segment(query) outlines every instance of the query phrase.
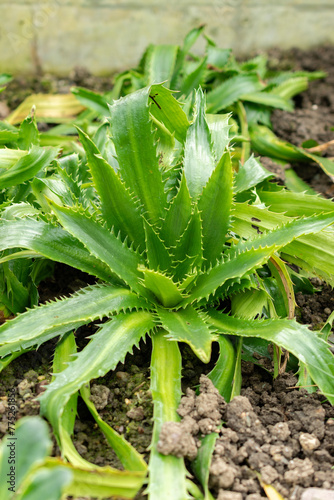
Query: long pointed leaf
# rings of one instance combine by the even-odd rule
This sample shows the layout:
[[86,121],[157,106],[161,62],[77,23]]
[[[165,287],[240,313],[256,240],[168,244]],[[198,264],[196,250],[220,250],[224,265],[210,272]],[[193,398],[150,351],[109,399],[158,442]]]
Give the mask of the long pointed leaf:
[[180,239],[177,243],[174,252],[174,257],[177,262],[174,272],[174,279],[179,281],[183,280],[186,275],[192,272],[193,268],[201,268],[203,257],[202,228],[202,223],[200,214],[196,206],[188,225],[185,230]]
[[208,321],[218,329],[221,333],[251,337],[258,337],[268,340],[289,351],[305,364],[312,378],[329,401],[334,405],[334,357],[325,341],[318,336],[317,333],[310,330],[305,326],[299,324],[293,320],[280,319],[274,320],[251,321],[235,318],[216,311],[208,311]]
[[216,263],[216,260],[221,257],[229,226],[233,192],[232,187],[232,166],[229,153],[227,152],[222,157],[211,176],[198,201],[198,207],[200,211],[202,220],[203,244],[203,256],[206,260],[207,267]]
[[[334,241],[332,229],[323,229],[315,234],[310,234],[303,236],[285,246],[283,250],[285,259],[292,262],[311,273],[316,275],[324,279],[329,283],[334,284]],[[271,212],[264,208],[259,208],[255,206],[236,203],[234,209],[234,219],[232,225],[232,230],[238,234],[242,234],[246,238],[253,238],[260,230],[267,229],[271,230],[278,227],[282,221],[285,223],[292,220],[283,215],[275,212]]]
[[196,93],[196,116],[194,121],[188,129],[184,153],[184,170],[190,194],[192,198],[197,198],[202,192],[204,187],[208,181],[215,167],[211,142],[211,137],[208,125],[205,118],[205,96],[200,88]]
[[113,227],[116,235],[120,230],[123,241],[126,235],[132,243],[142,251],[145,247],[144,241],[145,241],[143,225],[143,220],[140,214],[140,210],[129,191],[111,166],[106,162],[93,142],[84,132],[78,129],[80,140],[84,147],[87,156],[87,160],[94,182],[95,187],[99,195],[101,202],[101,211],[103,216],[107,223],[109,228]]
[[82,243],[61,228],[44,222],[30,219],[23,220],[4,220],[0,222],[0,250],[22,247],[34,251],[42,256],[55,261],[64,263],[107,281],[112,281],[112,273],[107,265],[97,259],[86,250]]
[[165,241],[168,247],[175,246],[176,242],[184,232],[189,222],[192,213],[191,200],[185,177],[186,176],[182,175],[180,185],[177,193],[171,202],[168,210],[165,216],[163,225],[160,231],[161,238]]
[[[10,168],[0,173],[0,183],[2,189],[22,183],[28,180],[45,168],[57,157],[59,150],[55,148],[41,148],[34,145],[27,154],[23,156]],[[0,169],[2,166],[0,163]]]
[[147,258],[149,265],[150,269],[156,270],[165,271],[169,270],[171,265],[172,260],[171,256],[168,251],[163,242],[151,226],[145,221],[145,232],[146,244]]
[[139,453],[125,438],[110,427],[107,423],[103,421],[91,400],[90,399],[90,392],[89,387],[87,384],[81,387],[80,395],[86,404],[94,419],[100,428],[109,444],[110,444],[121,462],[125,469],[131,471],[142,471],[146,472],[147,468],[147,465],[143,457]]
[[207,113],[215,113],[229,106],[235,102],[244,94],[260,90],[263,86],[260,81],[258,76],[254,74],[240,74],[225,81],[210,92],[208,93],[207,100]]
[[53,427],[57,430],[57,423],[63,412],[64,408],[70,397],[86,383],[95,378],[103,376],[109,371],[115,368],[118,362],[123,361],[127,353],[132,351],[134,345],[138,345],[141,338],[155,326],[150,313],[142,311],[124,314],[120,314],[101,326],[100,330],[94,334],[90,342],[63,371],[56,375],[55,379],[47,388],[44,394],[40,397],[42,414],[47,416]]
[[120,173],[126,185],[131,188],[143,207],[144,212],[149,221],[154,224],[158,223],[163,214],[166,203],[166,197],[162,181],[152,127],[149,117],[149,106],[148,102],[151,90],[150,86],[117,101],[110,107],[111,115],[111,129],[120,168]]
[[158,310],[158,315],[162,323],[163,328],[167,330],[168,333],[167,338],[169,339],[187,343],[202,362],[207,363],[210,361],[211,355],[211,350],[212,342],[217,339],[210,330],[205,320],[205,316],[190,305],[186,308],[178,311],[171,311],[160,308]]
[[[45,304],[22,314],[0,326],[0,342],[10,353],[25,347],[42,343],[44,336],[48,339],[92,321],[102,318],[111,314],[129,309],[146,308],[145,301],[137,296],[129,290],[124,288],[118,288],[108,285],[95,285],[86,288],[65,299]],[[4,349],[0,348],[0,354],[5,356]]]
[[142,271],[144,275],[144,281],[146,288],[152,292],[157,298],[161,304],[165,307],[173,307],[179,303],[183,298],[183,296],[176,283],[172,279],[172,278],[166,275],[161,272],[148,269],[142,267]]
[[169,87],[171,78],[172,77],[176,60],[178,49],[178,45],[150,45],[147,51],[145,63],[146,83],[147,85],[156,83],[165,82],[167,87]]
[[151,100],[152,104],[150,110],[153,116],[158,120],[164,124],[171,134],[175,134],[175,138],[181,143],[184,143],[189,125],[189,122],[186,115],[181,106],[173,96],[173,91],[170,90],[161,85],[152,85],[151,90]]
[[180,304],[183,306],[208,297],[212,294],[222,285],[228,280],[232,278],[240,278],[246,273],[261,265],[268,260],[271,255],[279,248],[275,244],[269,247],[253,249],[247,249],[246,251],[229,256],[228,260],[221,262],[206,272],[199,275],[195,284],[191,291],[191,294]]
[[91,216],[87,215],[81,211],[71,208],[60,207],[50,202],[53,210],[60,222],[66,230],[84,244],[84,245],[95,257],[109,266],[112,272],[127,283],[132,289],[147,296],[146,291],[138,281],[143,275],[138,270],[138,266],[143,264],[144,262],[140,255],[132,250],[109,230]]

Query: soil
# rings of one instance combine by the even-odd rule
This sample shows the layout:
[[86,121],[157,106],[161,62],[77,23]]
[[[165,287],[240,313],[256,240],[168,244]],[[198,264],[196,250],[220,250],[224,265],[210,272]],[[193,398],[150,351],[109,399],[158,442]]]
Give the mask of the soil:
[[[217,438],[211,464],[209,483],[218,500],[255,500],[266,498],[257,476],[258,471],[264,483],[272,485],[283,497],[296,500],[300,499],[305,489],[311,486],[326,489],[334,488],[334,408],[319,394],[308,395],[305,389],[296,390],[297,378],[288,372],[274,381],[255,370],[250,375],[248,366],[243,376],[243,387],[240,394],[227,404],[209,379],[204,374],[200,378],[199,396],[190,387],[181,401],[178,412],[182,419],[179,423],[167,423],[163,426],[158,445],[159,452],[186,458],[191,461],[195,459],[201,443],[200,438],[212,432],[217,432]],[[224,423],[221,429],[217,428],[222,419]]]
[[[179,411],[183,419],[167,436],[180,435],[177,453],[185,455],[190,462],[197,452],[199,436],[216,429],[222,418],[225,423],[219,433],[210,471],[210,482],[217,500],[256,500],[265,496],[254,471],[261,472],[263,481],[273,484],[286,499],[299,500],[305,488],[314,487],[325,489],[334,488],[334,409],[319,395],[296,389],[296,378],[290,373],[280,376],[275,382],[267,371],[248,363],[243,363],[243,384],[241,394],[227,405],[204,376],[212,366],[202,365],[186,346],[183,350],[183,388],[185,395]],[[92,398],[102,418],[120,432],[147,458],[152,429],[152,408],[149,387],[149,369],[150,343],[142,345],[111,373],[91,383]],[[311,82],[308,90],[296,98],[296,112],[275,111],[272,118],[273,128],[281,138],[298,145],[311,138],[322,144],[334,139],[334,87],[334,48],[324,47],[305,52],[295,49],[285,52],[273,51],[269,54],[273,66],[284,69],[325,70],[329,75],[323,80]],[[6,413],[8,392],[12,387],[16,390],[18,417],[39,414],[39,403],[35,399],[45,388],[51,377],[52,358],[56,341],[50,341],[35,352],[24,354],[2,372],[0,390],[0,438],[7,430]],[[77,69],[67,79],[57,80],[47,75],[26,81],[15,79],[0,96],[0,118],[4,117],[32,92],[67,92],[72,85],[80,85],[99,91],[110,89],[111,78],[95,78],[85,71]],[[84,458],[97,464],[120,467],[119,462],[79,397],[78,416],[75,426],[74,443]],[[334,309],[334,295],[331,287],[314,280],[316,292],[312,294],[298,293],[296,297],[298,320],[319,330]],[[54,278],[42,282],[39,290],[41,302],[69,294],[88,283],[92,283],[92,278],[65,266],[56,264]],[[317,191],[327,197],[334,195],[333,183],[317,165],[300,164],[294,167],[299,175]],[[76,331],[78,347],[83,348],[95,327],[94,324]],[[281,167],[269,161],[268,165],[284,179],[284,172]],[[198,396],[192,391],[201,381],[201,391]],[[173,440],[168,440],[166,451],[173,450]],[[326,156],[334,156],[334,149],[327,149]],[[163,433],[160,438],[162,449],[165,445]],[[138,493],[137,500],[146,498],[143,493]],[[55,444],[53,454],[60,454]]]
[[[271,120],[274,132],[281,138],[297,146],[302,146],[304,142],[311,140],[315,141],[320,145],[334,140],[334,73],[333,60],[334,50],[332,46],[311,49],[306,52],[296,48],[285,52],[274,50],[270,51],[269,55],[273,69],[314,71],[322,70],[327,73],[326,78],[310,82],[308,90],[295,97],[295,110],[291,112],[277,110],[273,112]],[[329,198],[334,197],[334,182],[321,169],[318,165],[311,163],[294,163],[293,167],[299,176],[308,183],[316,191]],[[324,157],[334,157],[334,144],[326,150]],[[273,172],[282,171],[281,167],[274,164]],[[270,168],[271,163],[265,160],[266,166]]]

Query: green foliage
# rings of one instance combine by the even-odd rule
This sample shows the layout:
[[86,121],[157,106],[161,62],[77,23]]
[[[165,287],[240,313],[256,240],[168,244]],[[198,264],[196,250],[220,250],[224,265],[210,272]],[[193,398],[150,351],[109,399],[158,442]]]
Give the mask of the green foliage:
[[[309,195],[291,192],[267,181],[271,176],[250,153],[249,139],[258,150],[282,159],[315,159],[308,151],[276,140],[265,125],[271,108],[291,109],[291,97],[306,87],[309,74],[269,75],[263,56],[239,65],[230,53],[209,41],[204,59],[189,58],[189,51],[203,28],[191,31],[182,46],[149,46],[138,69],[118,76],[113,91],[103,96],[78,88],[74,92],[79,101],[92,110],[82,112],[75,122],[58,124],[53,137],[77,134],[80,142],[60,155],[58,148],[43,145],[51,138],[41,138],[33,112],[18,128],[5,123],[0,126],[0,177],[3,181],[0,229],[0,300],[6,313],[22,313],[0,326],[1,369],[22,352],[33,349],[52,338],[59,337],[55,355],[53,380],[40,398],[42,414],[50,421],[64,458],[73,465],[41,457],[41,464],[26,483],[27,495],[43,494],[45,481],[71,477],[70,486],[66,485],[66,494],[133,498],[144,482],[147,466],[140,455],[101,419],[89,398],[89,382],[113,370],[147,335],[152,338],[151,387],[154,405],[154,424],[147,490],[151,500],[165,498],[186,499],[195,488],[186,478],[187,471],[181,458],[163,456],[156,451],[162,423],[178,419],[176,411],[181,394],[181,358],[178,343],[187,343],[202,362],[209,363],[213,342],[219,342],[220,356],[209,377],[228,401],[240,391],[242,357],[264,349],[271,343],[292,353],[300,361],[300,381],[306,376],[334,404],[334,358],[326,342],[328,330],[321,336],[294,321],[294,281],[302,286],[306,277],[318,276],[334,284],[333,202]],[[80,458],[71,441],[78,392],[127,471],[121,472],[95,466]],[[37,284],[47,273],[48,262],[60,262],[90,274],[97,282],[70,296],[37,307]],[[194,468],[209,498],[207,470],[216,436],[208,436]],[[77,353],[72,331],[95,320],[104,320],[83,350]],[[298,264],[301,274],[296,276],[284,262]],[[318,162],[330,172],[330,162],[317,156]],[[181,90],[177,101],[167,85]],[[280,358],[275,358],[275,376],[280,368]],[[17,113],[10,119],[16,124]]]

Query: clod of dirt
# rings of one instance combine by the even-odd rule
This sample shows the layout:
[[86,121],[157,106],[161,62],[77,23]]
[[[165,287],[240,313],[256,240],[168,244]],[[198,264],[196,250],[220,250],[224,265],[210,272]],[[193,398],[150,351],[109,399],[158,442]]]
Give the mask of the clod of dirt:
[[210,380],[205,375],[201,375],[200,380],[200,393],[197,397],[195,392],[188,387],[186,394],[181,400],[178,410],[179,415],[183,418],[182,422],[168,422],[163,424],[161,431],[157,448],[159,452],[165,455],[172,454],[179,457],[185,457],[191,460],[197,457],[197,450],[200,444],[199,439],[194,437],[199,434],[203,436],[219,430],[216,428],[220,423],[224,415],[226,404],[223,398]]
[[133,420],[138,421],[142,421],[145,417],[144,411],[142,407],[138,407],[130,410],[126,413],[127,417],[131,418]]
[[157,445],[157,450],[161,453],[165,455],[171,454],[178,457],[185,457],[191,460],[195,459],[197,455],[197,443],[196,441],[189,431],[187,424],[182,424],[178,422],[168,422],[163,425]]
[[110,389],[104,385],[93,384],[91,388],[91,392],[90,399],[92,401],[98,411],[99,410],[103,409],[107,406],[110,393]]

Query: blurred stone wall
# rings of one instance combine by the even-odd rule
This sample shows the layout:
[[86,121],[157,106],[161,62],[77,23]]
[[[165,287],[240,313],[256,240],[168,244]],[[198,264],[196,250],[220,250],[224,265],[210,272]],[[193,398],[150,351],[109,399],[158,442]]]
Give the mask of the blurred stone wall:
[[[136,65],[143,51],[149,43],[181,43],[186,33],[192,28],[202,24],[207,24],[206,33],[222,47],[230,47],[238,54],[248,54],[255,50],[273,47],[288,48],[294,46],[305,48],[316,45],[334,42],[334,0],[167,0],[45,0],[41,1],[25,0],[0,0],[0,72],[29,73],[39,70],[65,75],[75,66],[86,67],[94,74],[104,74]],[[195,51],[200,52],[203,48],[203,41],[196,44]]]

